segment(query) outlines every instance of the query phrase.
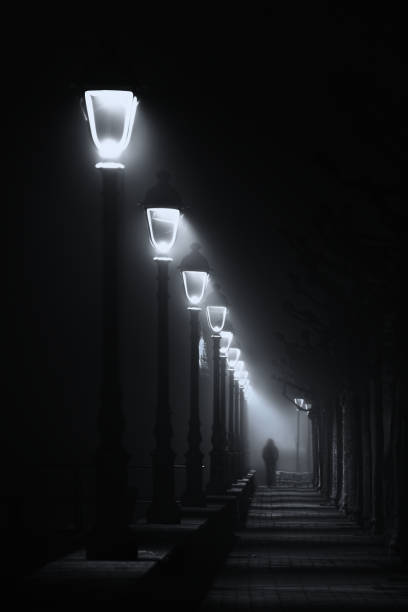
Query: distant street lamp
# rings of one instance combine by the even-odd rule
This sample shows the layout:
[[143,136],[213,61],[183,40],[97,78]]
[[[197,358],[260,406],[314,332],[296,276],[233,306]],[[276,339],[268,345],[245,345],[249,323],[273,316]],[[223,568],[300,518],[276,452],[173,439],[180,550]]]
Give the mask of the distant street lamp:
[[220,332],[221,339],[220,340],[220,355],[223,356],[227,357],[230,346],[232,342],[233,337],[233,333],[230,331],[224,331],[224,330]]
[[191,253],[184,257],[179,267],[182,274],[185,293],[189,304],[188,309],[190,313],[190,410],[188,430],[188,447],[186,455],[186,488],[183,498],[183,504],[187,506],[205,506],[206,502],[203,487],[203,454],[200,447],[202,439],[201,434],[201,426],[199,408],[199,354],[200,324],[199,317],[201,309],[200,304],[204,296],[208,282],[210,268],[207,260],[200,252],[200,245],[193,243],[191,247]]
[[91,136],[101,159],[95,166],[101,170],[102,184],[103,248],[102,281],[102,331],[101,402],[98,417],[99,442],[96,457],[96,512],[95,525],[87,542],[87,558],[92,559],[116,559],[135,558],[137,554],[136,546],[130,543],[128,525],[130,517],[128,510],[128,464],[129,456],[122,444],[124,424],[120,383],[120,369],[118,303],[119,209],[123,164],[117,160],[129,144],[138,101],[131,91],[93,90],[85,92],[86,117],[89,123]]
[[297,418],[296,439],[296,472],[300,472],[300,409],[303,408],[305,402],[303,398],[295,398],[294,401],[297,406],[298,406],[297,411]]
[[312,403],[306,401],[303,406],[306,412],[307,416],[307,445],[306,449],[307,467],[308,472],[311,473],[312,471],[312,459],[311,455],[312,445],[312,441],[311,437],[312,437],[311,415]]
[[157,337],[158,365],[157,396],[155,432],[156,447],[152,454],[153,482],[153,491],[152,502],[147,512],[147,520],[151,523],[175,524],[180,522],[181,510],[175,499],[174,461],[175,455],[171,446],[172,430],[171,423],[171,414],[169,398],[169,335],[168,312],[168,267],[172,259],[169,254],[175,242],[181,214],[180,209],[182,204],[180,194],[169,184],[170,176],[166,171],[162,171],[157,174],[158,181],[156,185],[147,192],[144,202],[149,232],[150,241],[156,253],[154,260],[157,264],[158,278],[158,333]]
[[227,438],[228,460],[228,477],[229,485],[233,481],[235,474],[236,430],[235,403],[235,382],[234,373],[235,367],[239,359],[241,352],[239,348],[229,348],[227,352],[228,382],[229,391],[228,394],[228,429]]
[[237,421],[238,425],[236,437],[237,444],[236,445],[237,449],[236,458],[236,473],[237,477],[242,477],[243,473],[244,455],[244,445],[245,431],[244,412],[245,408],[244,403],[244,395],[243,390],[248,373],[245,369],[245,362],[241,360],[237,364],[234,375],[236,380],[237,390],[237,402],[236,406],[237,414]]

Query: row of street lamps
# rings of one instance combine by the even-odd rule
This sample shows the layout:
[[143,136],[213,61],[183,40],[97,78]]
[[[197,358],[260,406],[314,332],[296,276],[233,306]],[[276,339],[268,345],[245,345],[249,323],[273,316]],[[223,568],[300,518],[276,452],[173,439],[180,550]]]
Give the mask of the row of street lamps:
[[[138,101],[131,91],[95,90],[85,92],[86,116],[89,122],[91,136],[101,159],[96,165],[102,172],[103,212],[103,342],[101,404],[99,416],[99,445],[97,455],[97,512],[95,526],[88,543],[88,558],[132,558],[137,554],[128,530],[129,518],[127,510],[127,466],[129,458],[121,443],[124,426],[119,378],[118,321],[117,287],[118,279],[118,207],[124,165],[118,160],[130,141]],[[186,487],[183,499],[184,506],[205,506],[207,495],[224,493],[233,480],[244,474],[246,469],[246,428],[247,412],[246,397],[249,386],[249,377],[238,348],[232,346],[234,333],[229,329],[225,329],[228,311],[226,300],[217,287],[206,299],[206,316],[213,343],[213,410],[209,481],[205,491],[203,484],[199,398],[199,364],[200,314],[210,275],[210,266],[195,242],[189,254],[181,260],[180,268],[190,316],[190,403],[186,460]],[[174,465],[175,454],[171,446],[172,433],[169,394],[169,341],[168,296],[169,264],[173,261],[170,255],[176,240],[182,211],[180,196],[170,187],[167,172],[158,174],[158,184],[147,193],[144,203],[150,241],[155,251],[158,287],[158,369],[155,434],[155,448],[152,454],[153,491],[151,504],[147,512],[147,520],[152,523],[179,523],[181,518],[181,509],[175,498]],[[226,405],[228,371],[228,412]]]

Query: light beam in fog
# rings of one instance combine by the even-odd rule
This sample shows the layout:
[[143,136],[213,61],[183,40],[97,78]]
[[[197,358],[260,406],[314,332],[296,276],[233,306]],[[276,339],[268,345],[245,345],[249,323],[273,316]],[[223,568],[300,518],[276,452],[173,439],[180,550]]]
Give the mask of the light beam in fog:
[[[249,445],[250,449],[250,466],[259,472],[259,484],[264,484],[264,466],[261,455],[263,447],[268,437],[273,438],[279,450],[279,457],[277,465],[277,470],[294,471],[295,467],[296,437],[296,411],[289,406],[282,399],[261,394],[251,386],[248,390]],[[301,457],[301,466],[306,464],[307,432],[306,413],[301,415],[305,421],[301,426],[301,441],[300,445]]]

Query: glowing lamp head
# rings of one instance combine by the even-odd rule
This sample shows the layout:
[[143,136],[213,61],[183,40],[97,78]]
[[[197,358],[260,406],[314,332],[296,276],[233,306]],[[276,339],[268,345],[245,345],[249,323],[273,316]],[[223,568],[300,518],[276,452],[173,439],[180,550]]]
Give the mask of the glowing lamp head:
[[227,352],[227,362],[229,369],[234,370],[239,359],[240,355],[241,352],[239,348],[229,348]]
[[233,333],[229,331],[221,331],[220,334],[221,338],[220,343],[220,354],[222,357],[226,357],[228,353],[233,337]]
[[206,300],[207,308],[207,318],[210,329],[214,334],[220,334],[224,327],[227,313],[227,299],[221,292],[219,283],[213,283],[213,291],[208,296]]
[[182,271],[184,285],[186,296],[191,306],[198,306],[202,300],[208,282],[209,274],[203,271]]
[[296,405],[300,408],[302,408],[304,404],[304,399],[302,398],[295,398],[294,401]]
[[158,255],[168,255],[175,242],[180,219],[180,210],[173,208],[147,208],[146,212],[148,223],[150,242],[155,249]]
[[209,326],[212,332],[219,334],[222,330],[224,326],[227,312],[227,308],[224,306],[207,306],[206,310],[207,312],[207,318]]
[[312,404],[310,403],[305,402],[303,407],[304,407],[307,412],[311,412],[310,411],[312,407]]
[[243,360],[238,360],[235,366],[234,371],[234,377],[236,381],[240,380],[241,376],[245,366],[245,364]]
[[209,264],[205,257],[199,252],[201,247],[196,243],[191,244],[191,253],[184,257],[179,267],[182,274],[186,296],[191,307],[198,307],[202,300],[209,280]]
[[131,91],[113,90],[90,90],[85,92],[85,100],[87,115],[90,127],[91,136],[100,156],[104,161],[97,166],[108,167],[118,167],[113,162],[118,159],[129,143],[133,127],[138,101]]
[[244,370],[242,370],[237,374],[239,375],[238,379],[239,383],[239,386],[243,389],[245,389],[247,383],[246,382],[248,379],[249,374],[248,371]]

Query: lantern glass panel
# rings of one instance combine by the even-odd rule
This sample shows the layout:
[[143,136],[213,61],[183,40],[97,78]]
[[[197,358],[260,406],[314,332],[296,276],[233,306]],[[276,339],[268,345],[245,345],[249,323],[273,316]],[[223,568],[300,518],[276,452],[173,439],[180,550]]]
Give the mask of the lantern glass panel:
[[188,300],[191,305],[196,306],[200,303],[204,295],[205,290],[208,282],[209,276],[208,272],[200,271],[183,271],[182,273],[185,291]]
[[211,329],[215,334],[221,332],[224,326],[227,312],[227,308],[223,306],[207,306],[207,317],[208,323]]
[[228,331],[221,331],[220,334],[221,338],[220,343],[220,355],[225,357],[227,354],[233,338],[233,333]]
[[147,216],[149,231],[150,242],[158,253],[164,255],[169,253],[175,242],[180,219],[180,211],[175,208],[148,208],[146,212]]
[[129,144],[138,102],[136,98],[131,91],[109,90],[94,90],[85,92],[85,101],[92,139],[102,159],[113,160],[119,157]]
[[229,348],[228,352],[227,353],[227,362],[228,366],[230,369],[234,369],[239,359],[240,355],[240,349],[236,348]]

